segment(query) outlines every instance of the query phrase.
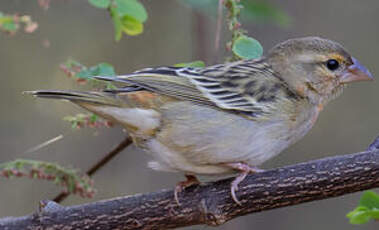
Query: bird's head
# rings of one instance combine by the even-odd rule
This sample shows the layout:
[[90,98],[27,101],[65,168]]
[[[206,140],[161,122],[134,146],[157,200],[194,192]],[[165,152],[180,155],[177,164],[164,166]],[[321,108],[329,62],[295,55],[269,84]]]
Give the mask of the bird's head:
[[333,41],[316,37],[306,37],[302,38],[288,40],[277,45],[270,50],[267,56],[267,61],[272,67],[289,85],[293,89],[299,94],[309,99],[312,104],[323,105],[331,99],[339,95],[345,85],[352,82],[374,80],[370,72],[353,57],[339,44]]

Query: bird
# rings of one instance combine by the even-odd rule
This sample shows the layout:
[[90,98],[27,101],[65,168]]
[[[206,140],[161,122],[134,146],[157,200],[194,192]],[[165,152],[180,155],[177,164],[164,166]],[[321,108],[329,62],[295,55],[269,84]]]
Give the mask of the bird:
[[302,138],[314,125],[320,113],[328,102],[340,95],[347,84],[354,82],[374,80],[372,74],[340,44],[334,41],[318,37],[291,38],[272,47],[266,55],[258,59],[240,60],[201,68],[197,67],[174,67],[166,66],[142,69],[129,74],[117,76],[94,76],[99,80],[117,82],[120,86],[115,89],[99,91],[39,90],[27,92],[37,97],[67,100],[106,119],[122,125],[128,132],[137,146],[149,152],[153,159],[147,165],[154,170],[184,173],[187,179],[177,184],[174,190],[175,201],[179,204],[179,194],[182,190],[199,182],[196,175],[236,175],[230,186],[231,197],[237,204],[241,204],[237,196],[238,186],[249,173],[258,173],[262,171],[259,166]]

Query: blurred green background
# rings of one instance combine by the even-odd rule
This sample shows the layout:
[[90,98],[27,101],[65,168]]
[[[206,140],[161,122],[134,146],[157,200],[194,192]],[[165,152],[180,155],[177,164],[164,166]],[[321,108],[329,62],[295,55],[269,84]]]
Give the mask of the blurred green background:
[[[125,36],[117,44],[114,39],[113,26],[109,15],[103,10],[96,9],[83,0],[51,0],[50,10],[44,11],[38,6],[37,1],[15,0],[1,0],[0,12],[27,14],[40,24],[38,30],[32,34],[18,33],[12,36],[0,33],[0,115],[0,163],[18,158],[28,158],[49,161],[86,170],[103,155],[122,140],[125,134],[120,127],[96,130],[92,129],[73,130],[62,118],[67,115],[74,115],[82,110],[68,103],[57,101],[39,100],[20,94],[24,90],[47,89],[62,89],[81,88],[75,82],[65,76],[59,69],[59,65],[71,57],[89,66],[102,62],[108,62],[115,66],[117,74],[127,73],[143,67],[166,65],[201,59],[210,64],[223,61],[225,53],[223,48],[215,55],[213,42],[216,24],[216,19],[193,10],[173,0],[141,1],[147,9],[149,17],[143,34],[135,37]],[[268,0],[291,16],[291,26],[283,27],[270,23],[250,23],[244,22],[243,26],[249,31],[249,35],[260,41],[266,50],[275,44],[288,38],[315,35],[339,41],[376,76],[379,71],[379,26],[379,2],[375,0],[358,1],[354,0],[314,1],[295,0],[291,1]],[[379,133],[378,82],[357,83],[345,90],[343,95],[326,107],[315,126],[306,137],[274,159],[266,163],[263,168],[277,167],[323,157],[363,151]],[[379,224],[373,222],[360,226],[350,225],[344,215],[358,204],[360,193],[254,214],[229,221],[218,229],[305,229],[309,230],[328,229],[379,229]],[[94,176],[98,192],[94,199],[82,199],[73,195],[62,204],[67,205],[77,204],[119,196],[150,192],[173,187],[176,182],[183,179],[183,175],[152,171],[145,166],[150,156],[131,146]],[[0,216],[21,216],[35,211],[40,200],[51,199],[61,190],[54,185],[44,181],[21,179],[0,179]],[[29,148],[62,134],[65,138],[34,153],[24,153]],[[222,34],[222,41],[229,40],[229,33]],[[186,229],[206,229],[211,227],[196,226]],[[51,44],[47,49],[44,45],[47,40]]]

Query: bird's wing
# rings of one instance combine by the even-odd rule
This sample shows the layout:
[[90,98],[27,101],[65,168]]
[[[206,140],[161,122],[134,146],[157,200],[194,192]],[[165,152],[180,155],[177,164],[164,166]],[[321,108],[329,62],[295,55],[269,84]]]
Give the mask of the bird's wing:
[[137,71],[129,75],[118,76],[117,78],[97,77],[99,79],[120,81],[152,91],[157,93],[212,106],[245,114],[254,117],[266,114],[270,114],[276,110],[276,102],[277,104],[283,95],[286,98],[295,97],[284,81],[278,76],[274,72],[267,63],[261,60],[245,60],[236,62],[211,66],[204,68],[161,67],[155,68],[148,68]]

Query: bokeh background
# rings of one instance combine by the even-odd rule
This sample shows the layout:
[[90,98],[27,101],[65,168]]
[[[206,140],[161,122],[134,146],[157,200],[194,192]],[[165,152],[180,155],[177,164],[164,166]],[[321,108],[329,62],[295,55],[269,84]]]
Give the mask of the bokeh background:
[[[224,61],[223,46],[217,54],[214,50],[215,18],[195,11],[173,0],[143,1],[149,15],[144,34],[134,37],[125,36],[119,43],[115,42],[112,22],[107,12],[91,7],[86,0],[51,0],[50,10],[44,11],[38,6],[37,1],[15,0],[1,0],[0,11],[7,13],[17,12],[30,15],[40,24],[38,30],[31,34],[18,33],[12,36],[0,33],[0,163],[18,158],[28,158],[56,162],[62,165],[86,170],[111,148],[121,141],[125,134],[120,127],[111,128],[74,130],[61,118],[84,111],[68,103],[48,100],[36,100],[20,93],[25,90],[82,88],[62,73],[58,66],[71,57],[89,66],[102,62],[108,62],[115,66],[117,73],[127,73],[143,67],[166,65],[201,59],[209,64]],[[291,25],[284,27],[271,23],[244,22],[244,27],[249,30],[249,35],[259,40],[266,50],[279,42],[292,37],[315,35],[339,41],[376,76],[379,72],[378,60],[379,56],[379,2],[375,0],[358,1],[354,0],[314,1],[295,0],[291,1],[267,0],[289,14],[291,18]],[[277,167],[323,157],[363,151],[379,133],[378,111],[379,85],[376,81],[356,84],[346,89],[343,95],[326,107],[315,126],[305,138],[274,159],[266,163],[263,168]],[[229,222],[218,229],[309,229],[379,229],[379,224],[373,222],[360,226],[351,226],[344,215],[355,207],[360,197],[358,193],[351,195],[253,214]],[[149,156],[132,146],[118,156],[94,176],[98,193],[92,200],[73,196],[64,201],[64,205],[79,204],[119,196],[150,192],[172,187],[177,181],[182,179],[182,175],[151,171],[146,166]],[[40,200],[53,198],[60,190],[56,186],[44,181],[21,179],[0,179],[0,217],[25,215],[35,211]],[[33,153],[24,153],[29,148],[62,134],[65,138]],[[230,34],[224,30],[222,41],[228,40]],[[210,227],[196,226],[187,229],[206,229]],[[50,44],[49,48],[44,47],[47,40]]]

